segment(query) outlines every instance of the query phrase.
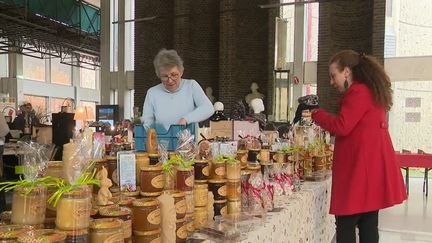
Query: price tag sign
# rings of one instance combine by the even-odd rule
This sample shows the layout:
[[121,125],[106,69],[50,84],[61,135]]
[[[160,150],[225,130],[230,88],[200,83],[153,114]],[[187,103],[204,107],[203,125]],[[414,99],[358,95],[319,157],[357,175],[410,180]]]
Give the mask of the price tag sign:
[[136,161],[135,154],[129,151],[122,151],[117,153],[117,167],[119,182],[120,190],[123,191],[133,192],[137,190],[136,185]]

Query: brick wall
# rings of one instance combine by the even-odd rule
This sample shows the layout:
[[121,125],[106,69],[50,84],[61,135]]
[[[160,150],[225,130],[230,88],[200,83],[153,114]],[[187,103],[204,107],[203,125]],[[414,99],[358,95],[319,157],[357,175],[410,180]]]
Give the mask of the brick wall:
[[135,59],[134,84],[135,92],[134,104],[142,109],[142,107],[147,90],[160,82],[155,75],[153,64],[153,58],[161,48],[172,48],[173,46],[172,33],[174,28],[172,18],[174,14],[174,5],[172,1],[135,0],[135,19],[155,16],[159,16],[155,19],[150,21],[136,22],[135,25]]
[[328,71],[328,61],[332,55],[341,50],[346,49],[352,49],[359,52],[364,52],[368,54],[372,54],[383,61],[384,43],[385,17],[385,0],[354,0],[352,1],[339,1],[324,3],[320,3],[320,7],[318,50],[318,71],[317,92],[320,98],[320,106],[334,113],[338,112],[338,102],[340,95],[330,85]]
[[136,23],[135,72],[135,105],[141,107],[147,89],[158,82],[154,74],[152,62],[154,56],[160,48],[164,47],[176,49],[185,61],[185,70],[184,77],[196,79],[203,88],[210,86],[214,89],[214,96],[225,104],[225,109],[229,112],[231,105],[249,93],[251,82],[257,82],[260,87],[259,91],[267,96],[265,102],[271,105],[272,89],[273,78],[272,74],[274,59],[273,55],[274,43],[274,18],[278,15],[278,10],[259,9],[258,4],[268,4],[268,0],[205,0],[195,1],[191,0],[175,1],[142,1],[136,0],[136,18],[152,16],[152,15],[165,16],[154,21]]

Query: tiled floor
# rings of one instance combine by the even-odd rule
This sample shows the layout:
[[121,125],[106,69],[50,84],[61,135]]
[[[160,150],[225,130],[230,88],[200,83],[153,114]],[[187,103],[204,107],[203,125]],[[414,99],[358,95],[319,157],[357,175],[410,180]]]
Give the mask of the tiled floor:
[[[432,242],[432,187],[429,192],[429,198],[425,197],[422,191],[423,182],[423,178],[410,178],[410,193],[407,201],[402,204],[380,211],[380,221],[379,225],[380,231],[380,242],[385,243],[399,243]],[[432,185],[432,180],[428,180],[431,187]]]

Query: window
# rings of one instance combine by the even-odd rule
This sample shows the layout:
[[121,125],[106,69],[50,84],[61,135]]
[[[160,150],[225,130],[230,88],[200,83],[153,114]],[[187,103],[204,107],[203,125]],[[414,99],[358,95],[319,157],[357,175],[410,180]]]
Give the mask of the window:
[[51,60],[50,58],[51,64],[51,83],[65,85],[71,85],[71,75],[72,69],[70,65],[68,65],[60,63],[60,59],[58,58],[52,58]]
[[41,96],[28,95],[24,95],[23,99],[24,99],[25,102],[27,102],[31,103],[34,110],[38,113],[46,114],[47,112],[47,101],[48,101],[47,97]]
[[[432,10],[432,5],[430,0],[407,1],[401,0],[386,0],[386,41],[385,52],[387,53],[386,49],[393,47],[387,45],[393,45],[395,48],[395,57],[428,56],[432,55],[432,28],[430,13]],[[388,40],[388,38],[395,38],[393,39]]]
[[95,118],[96,116],[96,112],[95,114],[96,108],[96,102],[86,101],[80,101],[80,106],[87,106],[91,107],[91,108],[93,112]]
[[57,113],[61,111],[61,106],[62,106],[65,99],[63,98],[56,98],[52,97],[50,100],[50,105],[51,113]]
[[43,59],[36,58],[23,55],[23,76],[24,78],[32,80],[45,82],[45,60]]
[[313,3],[309,4],[305,4],[305,29],[304,33],[305,37],[304,57],[304,61],[308,62],[311,61],[317,61],[318,53],[318,37],[319,15],[319,3]]
[[432,109],[432,81],[401,81],[401,82],[392,82],[393,96],[393,100],[394,104],[389,113],[389,129],[395,150],[407,149],[413,151],[417,151],[417,149],[421,149],[425,151],[432,151],[432,141],[431,143],[432,128],[431,124],[432,118],[432,113],[430,112]]
[[80,68],[80,87],[85,88],[92,89],[96,89],[96,79],[97,71],[83,68]]

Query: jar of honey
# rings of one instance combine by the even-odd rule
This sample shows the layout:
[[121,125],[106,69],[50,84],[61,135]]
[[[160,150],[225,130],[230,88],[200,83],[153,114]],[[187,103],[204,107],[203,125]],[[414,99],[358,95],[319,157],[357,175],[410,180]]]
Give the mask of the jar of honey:
[[191,213],[195,212],[194,211],[194,206],[195,208],[194,202],[194,198],[193,191],[187,191],[186,193],[185,191],[186,208],[186,214]]
[[52,229],[40,229],[38,230],[33,230],[27,231],[19,236],[17,240],[17,242],[24,243],[34,243],[32,242],[39,243],[43,243],[41,242],[48,243],[53,243],[64,242],[67,236],[65,233],[59,232]]
[[260,153],[260,149],[249,149],[248,152],[248,156],[247,160],[249,164],[254,164],[258,163],[258,154]]
[[143,231],[145,232],[138,231],[134,231],[133,233],[134,237],[134,242],[139,243],[161,243],[161,230],[160,228],[152,231]]
[[47,201],[47,187],[39,185],[35,187],[28,193],[29,188],[23,187],[19,187],[14,189],[12,200],[12,211],[11,220],[12,224],[27,225],[39,225],[44,224]]
[[207,207],[196,207],[195,210],[194,217],[194,221],[193,225],[195,229],[200,229],[206,225],[208,220],[208,211]]
[[124,242],[123,233],[122,222],[120,219],[112,218],[103,218],[99,219],[96,219],[92,221],[89,228],[90,230],[89,236],[90,242],[110,242],[117,243]]
[[206,184],[195,184],[194,187],[194,201],[195,207],[202,207],[207,205],[208,201],[208,185]]
[[88,228],[90,222],[91,202],[91,192],[88,186],[82,186],[77,188],[70,192],[63,193],[63,194],[57,204],[57,214],[55,223],[57,228],[61,230],[71,231],[84,229]]
[[228,200],[227,203],[228,214],[236,214],[241,212],[241,200]]
[[183,242],[185,242],[187,237],[187,227],[186,223],[185,218],[181,218],[183,219],[177,219],[176,222],[176,243]]
[[175,207],[176,211],[176,217],[177,219],[185,217],[186,213],[186,204],[185,193],[183,192],[175,192],[171,194],[173,196],[174,200]]
[[186,214],[186,216],[185,216],[188,234],[190,234],[195,230],[194,223],[194,213],[189,213],[191,214]]
[[195,160],[194,165],[194,174],[195,182],[207,182],[210,173],[209,168],[209,164],[207,160]]
[[214,203],[214,214],[215,216],[222,215],[222,216],[227,215],[227,211],[226,200],[215,200]]
[[227,162],[226,165],[226,178],[229,180],[239,180],[241,176],[241,166],[239,161],[234,161],[232,162]]
[[227,191],[227,199],[230,200],[240,200],[241,198],[241,181],[239,180],[228,180],[226,185]]
[[236,158],[239,162],[240,160],[241,168],[245,168],[247,166],[248,151],[246,150],[238,150],[236,156]]
[[141,174],[141,167],[149,165],[149,158],[147,154],[147,153],[140,152],[136,152],[135,154],[136,160],[136,185],[140,185],[141,181],[140,172]]
[[0,226],[0,242],[8,243],[12,243],[17,241],[18,237],[19,236],[28,231],[28,228],[26,228],[22,225],[4,225]]
[[162,168],[162,166],[158,165],[147,165],[149,166],[145,166],[141,167],[141,193],[139,193],[143,196],[156,196],[160,195],[164,187],[164,181],[165,183],[164,174]]
[[177,167],[176,184],[176,190],[179,191],[192,191],[193,189],[194,181],[193,168],[185,168]]
[[226,198],[226,180],[224,179],[211,179],[213,180],[209,180],[208,187],[210,192],[211,191],[212,192],[214,196],[214,200],[225,200]]
[[160,228],[161,218],[160,202],[158,200],[144,199],[138,199],[133,202],[133,221],[132,225],[134,231],[151,231],[156,230]]
[[124,239],[126,242],[131,239],[132,235],[132,228],[131,209],[130,209],[126,207],[118,207],[110,210],[104,210],[99,213],[103,218],[116,218],[122,220],[122,224]]
[[213,179],[224,179],[226,174],[226,172],[225,161],[217,161],[213,160],[211,164],[210,173],[210,178]]
[[64,178],[63,173],[63,162],[61,161],[49,161],[48,163],[48,167],[45,176],[50,176],[58,178]]

